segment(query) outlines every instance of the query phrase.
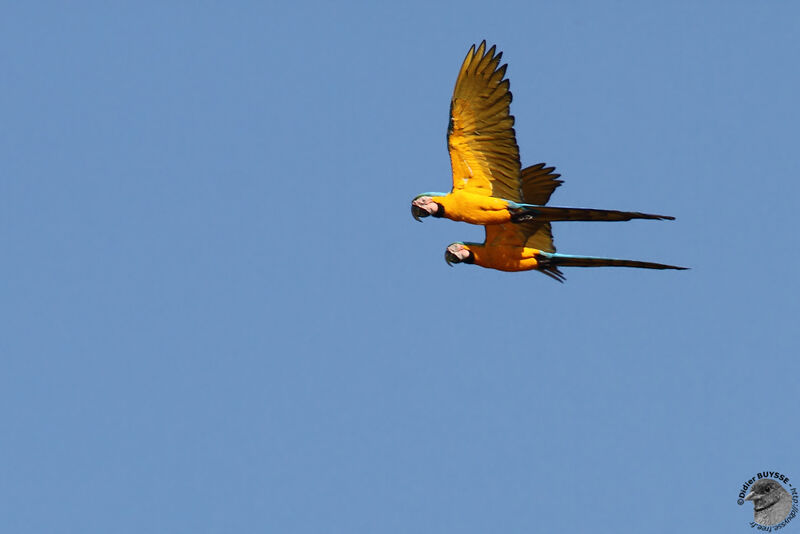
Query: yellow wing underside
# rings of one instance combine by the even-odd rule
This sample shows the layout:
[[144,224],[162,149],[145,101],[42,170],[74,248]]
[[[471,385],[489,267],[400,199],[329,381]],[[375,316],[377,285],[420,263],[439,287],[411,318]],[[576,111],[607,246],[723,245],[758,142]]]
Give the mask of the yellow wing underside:
[[485,225],[485,238],[484,245],[489,246],[501,246],[534,248],[546,252],[555,252],[556,248],[553,241],[552,231],[550,222],[528,222],[524,223],[509,223],[498,225]]
[[477,48],[471,47],[463,63],[457,79],[451,103],[448,142],[453,174],[453,190],[465,190],[473,193],[516,201],[521,201],[519,151],[513,127],[514,119],[509,112],[512,95],[509,89],[509,81],[504,78],[507,65],[498,67],[503,52],[495,54],[495,45],[487,51],[485,41]]

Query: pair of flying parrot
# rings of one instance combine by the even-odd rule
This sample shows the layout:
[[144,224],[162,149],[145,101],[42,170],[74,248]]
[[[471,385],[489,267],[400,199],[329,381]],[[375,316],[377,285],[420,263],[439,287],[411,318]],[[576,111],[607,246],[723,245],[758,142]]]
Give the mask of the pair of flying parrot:
[[559,266],[587,267],[611,266],[657,269],[686,269],[682,267],[641,261],[556,254],[550,223],[554,221],[625,221],[636,219],[673,220],[674,217],[636,212],[546,206],[553,192],[562,182],[552,168],[542,163],[522,169],[513,127],[515,118],[510,114],[511,95],[509,81],[505,78],[506,64],[500,66],[502,52],[495,53],[495,45],[487,50],[485,40],[476,48],[474,44],[468,52],[459,72],[450,106],[450,117],[447,136],[454,184],[450,193],[424,193],[414,198],[411,207],[413,217],[418,220],[429,216],[485,226],[485,239],[483,244],[458,242],[448,246],[445,253],[446,263],[473,263],[482,267],[508,271],[537,270],[561,282],[566,279]]

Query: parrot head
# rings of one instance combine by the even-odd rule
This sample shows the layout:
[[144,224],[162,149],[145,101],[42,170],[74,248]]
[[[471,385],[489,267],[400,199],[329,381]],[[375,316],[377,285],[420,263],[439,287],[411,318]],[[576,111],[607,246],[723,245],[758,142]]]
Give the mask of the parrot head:
[[448,246],[445,252],[445,259],[449,266],[459,263],[474,263],[474,255],[467,245],[458,241]]
[[425,193],[426,194],[419,195],[412,200],[411,207],[412,216],[418,221],[422,222],[420,219],[429,216],[442,217],[444,212],[443,206],[433,200],[432,196],[437,196],[437,194]]

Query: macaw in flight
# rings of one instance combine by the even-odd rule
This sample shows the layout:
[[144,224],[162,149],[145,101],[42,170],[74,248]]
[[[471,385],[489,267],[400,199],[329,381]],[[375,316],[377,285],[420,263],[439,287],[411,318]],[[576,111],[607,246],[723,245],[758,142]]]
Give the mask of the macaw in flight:
[[[566,277],[557,267],[562,266],[587,267],[600,267],[605,266],[684,270],[687,268],[657,263],[619,259],[566,255],[557,253],[553,240],[550,221],[527,221],[526,222],[485,225],[485,239],[483,244],[458,242],[448,246],[445,252],[445,259],[448,264],[463,263],[473,263],[480,266],[509,272],[536,270],[560,282],[564,282]],[[539,163],[539,172],[533,173],[527,169],[523,170],[522,182],[523,200],[534,204],[546,204],[553,191],[560,185],[561,181],[554,179],[559,175],[550,173],[551,169],[542,169]]]
[[446,218],[481,225],[490,225],[531,221],[625,221],[633,219],[674,219],[674,217],[633,212],[545,206],[541,203],[522,202],[521,177],[526,171],[537,172],[536,168],[521,169],[518,145],[515,138],[514,119],[509,110],[512,99],[508,80],[504,79],[507,64],[498,67],[503,52],[495,53],[495,45],[487,51],[484,40],[476,50],[475,45],[470,48],[459,72],[450,106],[450,117],[447,136],[452,168],[453,187],[450,193],[424,193],[412,199],[411,212],[416,220],[429,216]]

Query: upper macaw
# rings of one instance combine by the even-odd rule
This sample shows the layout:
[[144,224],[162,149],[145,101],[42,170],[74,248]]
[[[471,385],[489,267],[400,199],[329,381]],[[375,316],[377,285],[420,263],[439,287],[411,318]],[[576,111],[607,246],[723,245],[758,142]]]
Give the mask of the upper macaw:
[[[445,252],[445,259],[448,264],[461,263],[473,263],[483,267],[512,272],[518,271],[537,270],[562,283],[566,278],[558,266],[592,267],[609,266],[683,270],[687,268],[657,263],[630,260],[566,255],[557,253],[553,240],[550,222],[528,222],[485,225],[485,239],[483,244],[458,242],[448,246]],[[561,182],[548,173],[528,174],[523,171],[522,187],[525,201],[545,204],[554,190]]]
[[533,221],[624,221],[634,219],[674,219],[674,217],[633,212],[544,206],[540,203],[524,203],[520,176],[531,168],[521,170],[518,146],[515,139],[514,118],[509,112],[512,95],[509,89],[509,81],[504,79],[507,64],[498,67],[503,52],[495,53],[495,45],[486,51],[486,41],[476,49],[474,44],[468,52],[458,75],[450,105],[450,117],[447,136],[452,168],[453,186],[450,193],[423,193],[412,200],[411,211],[415,219],[429,216],[442,217],[474,224],[487,225]]

